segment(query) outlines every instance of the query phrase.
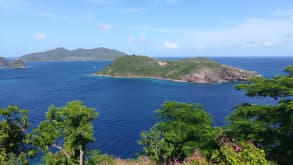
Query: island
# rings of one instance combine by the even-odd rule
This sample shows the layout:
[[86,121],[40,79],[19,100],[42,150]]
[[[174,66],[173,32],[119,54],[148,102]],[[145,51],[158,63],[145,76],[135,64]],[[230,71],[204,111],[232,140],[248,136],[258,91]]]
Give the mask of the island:
[[198,83],[218,83],[236,81],[244,81],[252,77],[257,76],[257,72],[237,68],[226,65],[220,64],[216,62],[206,58],[201,57],[178,60],[159,60],[155,59],[145,56],[126,56],[118,58],[112,62],[112,63],[102,70],[96,73],[96,75],[101,76],[121,77],[126,78],[151,78],[169,80],[185,82]]
[[9,68],[16,69],[26,68],[26,65],[22,60],[18,59],[9,64]]
[[114,49],[110,49],[101,47],[102,48],[88,49],[81,49],[69,50],[62,47],[60,47],[55,49],[42,52],[32,53],[25,55],[19,57],[18,59],[20,59],[26,62],[28,61],[31,62],[45,62],[66,61],[111,61],[119,57],[126,56],[127,54],[123,52]]
[[8,65],[8,63],[4,57],[0,57],[0,67],[7,67]]
[[26,65],[22,60],[18,59],[15,60],[10,63],[8,63],[6,59],[4,57],[0,57],[0,68],[13,69],[26,68]]

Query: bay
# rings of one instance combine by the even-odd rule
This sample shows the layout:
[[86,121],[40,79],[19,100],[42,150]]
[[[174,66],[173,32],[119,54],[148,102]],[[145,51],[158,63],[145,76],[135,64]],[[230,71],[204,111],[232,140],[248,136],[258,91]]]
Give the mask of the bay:
[[[0,70],[0,107],[5,107],[14,104],[26,109],[30,109],[29,118],[31,124],[31,128],[35,127],[40,121],[44,119],[48,106],[52,105],[61,106],[72,100],[82,100],[84,104],[95,109],[99,112],[99,116],[94,122],[94,130],[96,141],[87,146],[94,149],[98,149],[103,153],[107,153],[117,157],[128,158],[135,157],[137,152],[141,152],[141,147],[136,144],[140,132],[148,129],[157,121],[154,110],[158,109],[166,100],[193,103],[200,103],[206,111],[210,113],[213,119],[213,125],[221,126],[225,124],[225,117],[230,113],[235,105],[246,102],[265,104],[274,102],[274,100],[265,98],[252,98],[246,97],[243,91],[238,91],[233,87],[238,83],[208,84],[195,84],[175,82],[152,79],[126,79],[120,78],[98,77],[92,74],[106,66],[111,62],[53,62],[49,63],[28,63],[29,68],[25,69],[8,70],[4,69]],[[216,57],[212,59],[221,63],[247,69],[254,70],[266,77],[271,77],[278,74],[283,74],[283,69],[288,65],[293,64],[293,58],[287,57],[264,57],[260,58],[252,57],[240,57],[236,58],[228,57]]]

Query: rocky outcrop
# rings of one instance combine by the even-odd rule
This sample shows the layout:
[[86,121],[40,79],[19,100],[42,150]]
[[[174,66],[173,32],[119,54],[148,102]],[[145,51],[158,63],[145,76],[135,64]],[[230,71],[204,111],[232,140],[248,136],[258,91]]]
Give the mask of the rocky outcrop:
[[4,59],[6,58],[0,57],[0,67],[6,67],[8,64],[6,60]]
[[21,60],[18,59],[14,61],[9,65],[9,68],[17,69],[18,68],[26,68],[26,67],[25,63]]
[[249,78],[256,76],[257,74],[256,72],[248,71],[236,68],[225,66],[226,67],[216,69],[212,69],[207,67],[199,69],[197,72],[194,72],[189,74],[183,75],[180,79],[180,80],[188,82],[205,83],[219,83],[223,82],[240,81],[244,81],[248,79]]
[[17,59],[18,60],[13,61],[10,63],[7,62],[5,58],[1,57],[0,58],[0,68],[5,69],[5,68],[10,69],[26,68],[26,67],[25,63],[21,60]]

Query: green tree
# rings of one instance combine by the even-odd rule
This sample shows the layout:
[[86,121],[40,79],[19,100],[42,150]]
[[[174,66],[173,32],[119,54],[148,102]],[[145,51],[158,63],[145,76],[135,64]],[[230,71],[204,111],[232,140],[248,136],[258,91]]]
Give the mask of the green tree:
[[29,150],[27,149],[25,141],[27,136],[26,131],[29,125],[28,120],[27,113],[28,115],[28,110],[22,109],[20,109],[16,106],[9,106],[6,108],[0,109],[0,164],[4,162],[7,162],[4,164],[8,164],[10,162],[16,161],[22,164],[26,164],[28,163],[26,159],[25,158],[30,155],[24,154]]
[[286,75],[282,75],[267,79],[262,77],[256,77],[251,79],[245,84],[238,85],[237,89],[246,91],[246,95],[253,97],[270,97],[276,100],[277,103],[273,103],[269,105],[264,105],[250,104],[246,103],[236,106],[232,114],[227,117],[228,124],[225,130],[228,135],[239,140],[250,140],[257,146],[263,148],[267,153],[269,159],[277,161],[282,164],[289,164],[293,162],[293,111],[293,102],[292,98],[293,94],[293,66],[289,66],[285,69]]
[[140,137],[140,141],[139,139],[138,144],[144,146],[143,149],[145,154],[147,154],[150,159],[155,161],[156,162],[160,162],[165,161],[172,156],[172,151],[173,153],[174,148],[172,144],[167,142],[166,141],[163,137],[162,139],[161,131],[157,128],[154,127],[148,131],[145,131],[141,132]]
[[200,148],[204,155],[209,155],[216,145],[215,139],[222,129],[216,128],[211,127],[211,120],[209,114],[202,110],[201,106],[197,104],[191,104],[172,102],[165,102],[161,108],[157,112],[157,116],[160,120],[160,122],[156,123],[150,131],[141,133],[141,138],[139,142],[143,147],[145,154],[157,162],[176,160],[182,161],[183,159],[192,154],[195,149]]
[[[84,160],[86,148],[85,149],[87,143],[94,141],[94,137],[93,130],[92,121],[97,117],[98,113],[94,111],[94,109],[84,106],[81,101],[73,101],[68,103],[65,106],[61,107],[50,106],[48,111],[46,114],[46,120],[39,123],[38,127],[32,130],[34,131],[30,135],[31,143],[39,149],[45,154],[43,159],[46,164],[78,164],[78,161],[80,165],[84,164]],[[52,147],[58,150],[55,154],[49,147]]]

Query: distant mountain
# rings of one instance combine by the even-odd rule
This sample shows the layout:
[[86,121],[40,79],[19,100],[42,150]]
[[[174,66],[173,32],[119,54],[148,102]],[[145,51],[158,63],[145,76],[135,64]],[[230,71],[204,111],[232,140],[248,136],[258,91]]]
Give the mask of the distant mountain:
[[175,61],[163,61],[154,59],[144,56],[125,56],[116,59],[109,65],[101,71],[96,74],[103,76],[120,77],[141,78],[154,78],[187,82],[200,83],[217,83],[235,81],[243,81],[255,76],[257,76],[256,72],[250,71],[245,70],[217,63],[206,58],[199,57]]
[[22,56],[18,58],[24,61],[40,61],[44,62],[57,61],[104,61],[113,60],[119,57],[121,57],[126,55],[128,54],[112,49],[104,48],[86,49],[82,49],[68,50],[64,48],[55,48],[57,49],[50,50],[43,52],[33,53]]

